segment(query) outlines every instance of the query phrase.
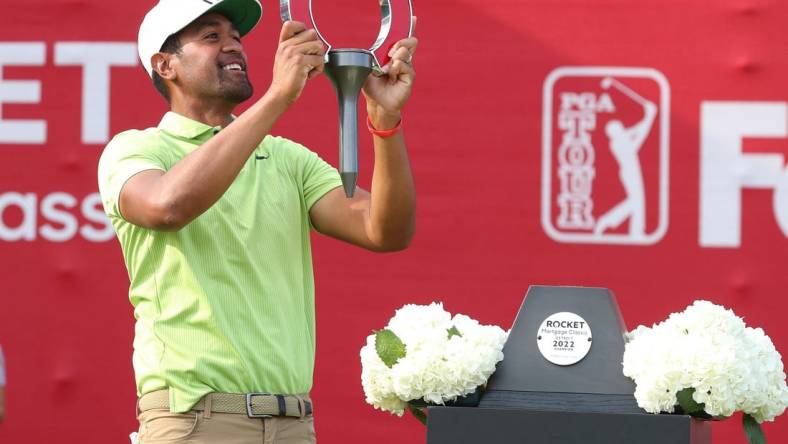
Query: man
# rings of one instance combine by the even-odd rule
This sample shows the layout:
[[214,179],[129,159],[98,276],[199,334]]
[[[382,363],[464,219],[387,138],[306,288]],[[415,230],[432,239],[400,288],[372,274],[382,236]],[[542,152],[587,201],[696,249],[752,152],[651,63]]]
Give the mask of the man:
[[298,98],[308,81],[323,71],[324,48],[314,31],[297,22],[284,23],[273,67],[273,79],[266,93],[237,118],[232,113],[235,107],[253,95],[240,38],[254,27],[262,14],[259,0],[162,0],[146,16],[139,31],[140,60],[171,107],[157,128],[120,133],[108,144],[99,163],[99,185],[105,209],[117,232],[130,278],[130,296],[136,319],[133,361],[137,380],[140,442],[239,443],[310,443],[315,441],[310,398],[315,348],[313,284],[309,229],[376,251],[396,251],[407,247],[415,229],[415,193],[401,127],[401,110],[410,96],[414,72],[409,62],[418,44],[414,37],[396,43],[383,77],[370,77],[364,88],[371,131],[374,135],[375,161],[371,193],[358,189],[352,199],[346,199],[337,171],[301,145],[268,134],[274,123]]

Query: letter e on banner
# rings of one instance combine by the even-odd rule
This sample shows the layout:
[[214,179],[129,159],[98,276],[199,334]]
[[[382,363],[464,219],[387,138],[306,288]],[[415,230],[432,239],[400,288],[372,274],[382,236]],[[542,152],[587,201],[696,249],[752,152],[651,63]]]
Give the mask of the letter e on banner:
[[0,144],[42,144],[46,143],[47,129],[46,122],[42,120],[24,119],[6,120],[2,118],[2,107],[4,103],[31,104],[39,103],[41,99],[41,82],[37,80],[3,80],[3,67],[8,66],[41,66],[45,64],[46,58],[46,48],[43,42],[26,42],[24,43],[0,43]]

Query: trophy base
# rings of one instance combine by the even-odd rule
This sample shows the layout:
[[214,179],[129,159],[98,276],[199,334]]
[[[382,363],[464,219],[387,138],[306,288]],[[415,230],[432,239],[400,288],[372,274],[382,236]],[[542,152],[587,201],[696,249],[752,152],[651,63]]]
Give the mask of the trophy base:
[[682,415],[624,414],[561,412],[546,412],[533,410],[449,407],[430,407],[428,413],[427,444],[530,444],[558,443],[565,444],[711,444],[711,424]]

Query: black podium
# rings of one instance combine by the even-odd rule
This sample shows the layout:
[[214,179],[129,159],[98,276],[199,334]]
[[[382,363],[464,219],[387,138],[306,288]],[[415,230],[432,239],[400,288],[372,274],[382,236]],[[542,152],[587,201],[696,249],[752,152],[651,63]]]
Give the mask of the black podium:
[[504,358],[491,378],[478,407],[430,407],[428,413],[427,444],[434,444],[636,444],[711,444],[711,424],[682,415],[655,415],[646,413],[638,407],[634,398],[634,383],[622,373],[625,326],[614,296],[606,289],[596,288],[532,286],[529,290],[516,318],[504,349]]

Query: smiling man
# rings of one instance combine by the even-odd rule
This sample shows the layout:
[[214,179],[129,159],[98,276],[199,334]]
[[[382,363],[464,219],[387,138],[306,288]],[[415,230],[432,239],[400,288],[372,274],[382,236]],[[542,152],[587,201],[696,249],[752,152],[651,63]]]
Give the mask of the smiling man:
[[262,10],[258,0],[161,0],[145,17],[138,33],[141,62],[171,108],[157,127],[120,133],[106,146],[99,163],[99,186],[105,209],[118,235],[130,279],[129,295],[136,319],[133,360],[139,398],[139,442],[228,443],[314,443],[311,391],[315,345],[313,269],[309,236],[310,229],[373,251],[396,251],[407,247],[415,229],[415,193],[401,126],[401,111],[410,96],[415,73],[409,63],[418,44],[414,37],[396,43],[383,76],[369,78],[364,89],[376,156],[371,193],[358,188],[352,200],[345,197],[338,172],[305,146],[268,134],[276,121],[298,98],[309,80],[323,71],[324,48],[314,31],[297,22],[284,23],[273,65],[273,80],[264,95],[236,118],[232,111],[254,93],[241,40],[259,21]]

